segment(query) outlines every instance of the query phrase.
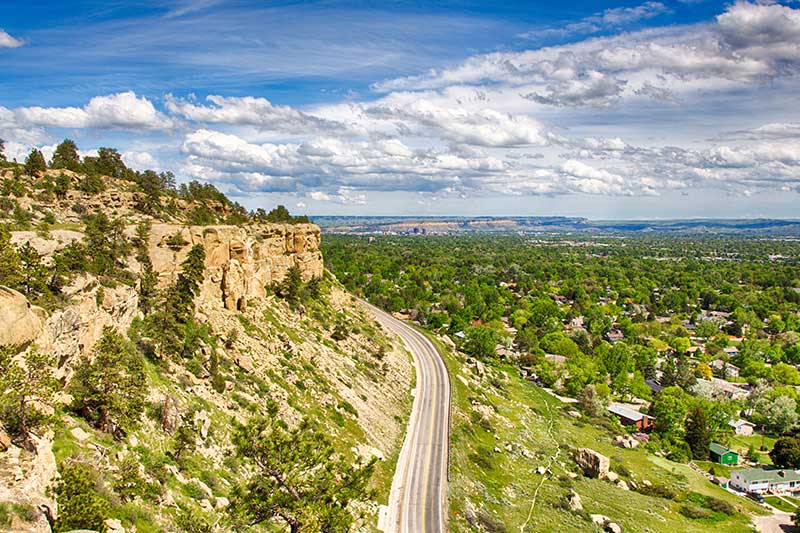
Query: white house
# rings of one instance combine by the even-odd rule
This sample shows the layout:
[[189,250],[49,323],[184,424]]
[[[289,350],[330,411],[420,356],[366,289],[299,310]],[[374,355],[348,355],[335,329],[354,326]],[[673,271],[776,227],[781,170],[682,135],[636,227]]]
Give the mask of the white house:
[[769,493],[774,494],[795,493],[800,492],[800,473],[793,470],[780,470],[776,469],[772,470],[757,468],[751,468],[747,469],[731,471],[730,486],[738,490],[751,493]]
[[735,435],[746,436],[752,436],[754,432],[755,426],[753,423],[747,421],[742,419],[735,420],[737,421],[731,420],[728,424],[734,431]]

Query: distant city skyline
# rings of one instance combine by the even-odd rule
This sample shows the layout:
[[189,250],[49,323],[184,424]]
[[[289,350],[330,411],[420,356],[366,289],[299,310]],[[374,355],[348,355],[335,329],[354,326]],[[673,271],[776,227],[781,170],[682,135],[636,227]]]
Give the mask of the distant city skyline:
[[180,182],[196,179],[210,182],[250,209],[284,203],[292,212],[325,215],[439,215],[580,216],[593,219],[800,218],[800,4],[796,2],[639,1],[635,2],[435,2],[277,2],[160,0],[155,2],[80,0],[73,2],[4,3],[0,5],[0,137],[6,141],[6,156],[20,160],[35,146],[49,156],[63,138],[74,139],[85,155],[104,145],[119,149],[129,167],[174,171]]

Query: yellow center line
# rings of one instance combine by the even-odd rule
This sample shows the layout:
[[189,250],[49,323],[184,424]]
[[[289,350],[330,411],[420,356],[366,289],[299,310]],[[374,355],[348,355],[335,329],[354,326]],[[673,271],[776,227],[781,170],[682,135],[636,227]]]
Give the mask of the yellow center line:
[[[426,482],[423,489],[423,505],[421,518],[422,524],[425,524],[427,505],[428,491],[431,471],[430,469],[433,457],[433,437],[436,407],[435,404],[435,400],[438,390],[436,379],[432,380],[433,390],[431,397],[432,408],[435,413],[431,415],[430,420],[428,436],[430,440],[426,468]],[[429,353],[427,355],[429,363],[433,363]],[[423,351],[428,352],[427,347],[422,344]]]

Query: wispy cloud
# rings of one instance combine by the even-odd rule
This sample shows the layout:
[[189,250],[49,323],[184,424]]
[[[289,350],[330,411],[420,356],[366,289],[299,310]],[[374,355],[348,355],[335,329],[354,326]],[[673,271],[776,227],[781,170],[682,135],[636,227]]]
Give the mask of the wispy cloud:
[[519,36],[523,38],[537,40],[549,37],[564,37],[578,35],[588,35],[610,30],[616,30],[637,22],[654,18],[672,12],[667,6],[660,2],[648,1],[638,6],[628,7],[609,8],[575,22],[568,23],[559,27],[549,27],[528,31]]
[[15,38],[8,33],[2,29],[0,29],[0,48],[17,48],[22,46],[26,43],[20,39]]

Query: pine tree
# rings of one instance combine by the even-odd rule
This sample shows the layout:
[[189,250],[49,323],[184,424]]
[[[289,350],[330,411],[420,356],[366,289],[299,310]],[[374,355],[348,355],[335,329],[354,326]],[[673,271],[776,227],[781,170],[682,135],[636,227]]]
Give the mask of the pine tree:
[[58,169],[65,169],[77,172],[82,171],[82,165],[80,156],[76,144],[71,139],[65,139],[55,149],[51,162],[51,168]]
[[248,424],[237,429],[234,439],[238,454],[252,461],[257,473],[245,484],[237,487],[232,491],[232,503],[229,510],[236,522],[244,525],[271,524],[288,526],[291,532],[348,531],[354,519],[352,512],[348,507],[350,502],[371,498],[371,492],[366,488],[374,469],[375,460],[354,465],[346,458],[337,453],[328,438],[306,419],[291,431],[277,415],[277,407],[270,403],[267,416],[258,416],[250,420]]
[[4,152],[5,148],[5,141],[2,139],[0,139],[0,161],[6,162],[6,157]]
[[29,242],[25,242],[18,250],[19,257],[22,269],[22,278],[19,285],[23,292],[28,298],[32,298],[43,293],[47,290],[47,285],[46,281],[49,271],[42,262],[39,253],[31,246]]
[[84,357],[79,363],[69,389],[73,397],[72,407],[91,423],[103,431],[122,437],[126,430],[134,426],[141,414],[147,389],[142,356],[128,345],[121,335],[108,325],[104,328],[102,337],[95,347],[94,360]]
[[16,250],[10,241],[11,235],[6,224],[0,224],[0,284],[12,288],[16,288],[22,280],[22,275],[20,259]]
[[89,466],[82,464],[67,464],[59,469],[60,478],[53,491],[57,499],[59,515],[54,527],[54,531],[68,531],[86,529],[98,531],[106,531],[104,522],[110,510],[110,504],[101,494],[97,487],[99,483],[94,472]]
[[701,405],[697,405],[689,409],[685,423],[685,440],[692,452],[692,456],[696,459],[701,460],[707,460],[709,455],[709,445],[711,444],[712,434],[709,426],[707,412]]
[[30,436],[38,428],[47,424],[51,417],[41,408],[51,405],[55,393],[58,388],[58,382],[53,375],[54,360],[34,349],[24,355],[24,365],[20,365],[14,360],[12,350],[7,347],[0,347],[0,416],[5,427],[19,438],[21,445],[30,451],[35,451]]
[[33,149],[27,157],[24,165],[25,171],[28,175],[35,176],[47,170],[47,165],[45,159],[41,151],[37,149]]

